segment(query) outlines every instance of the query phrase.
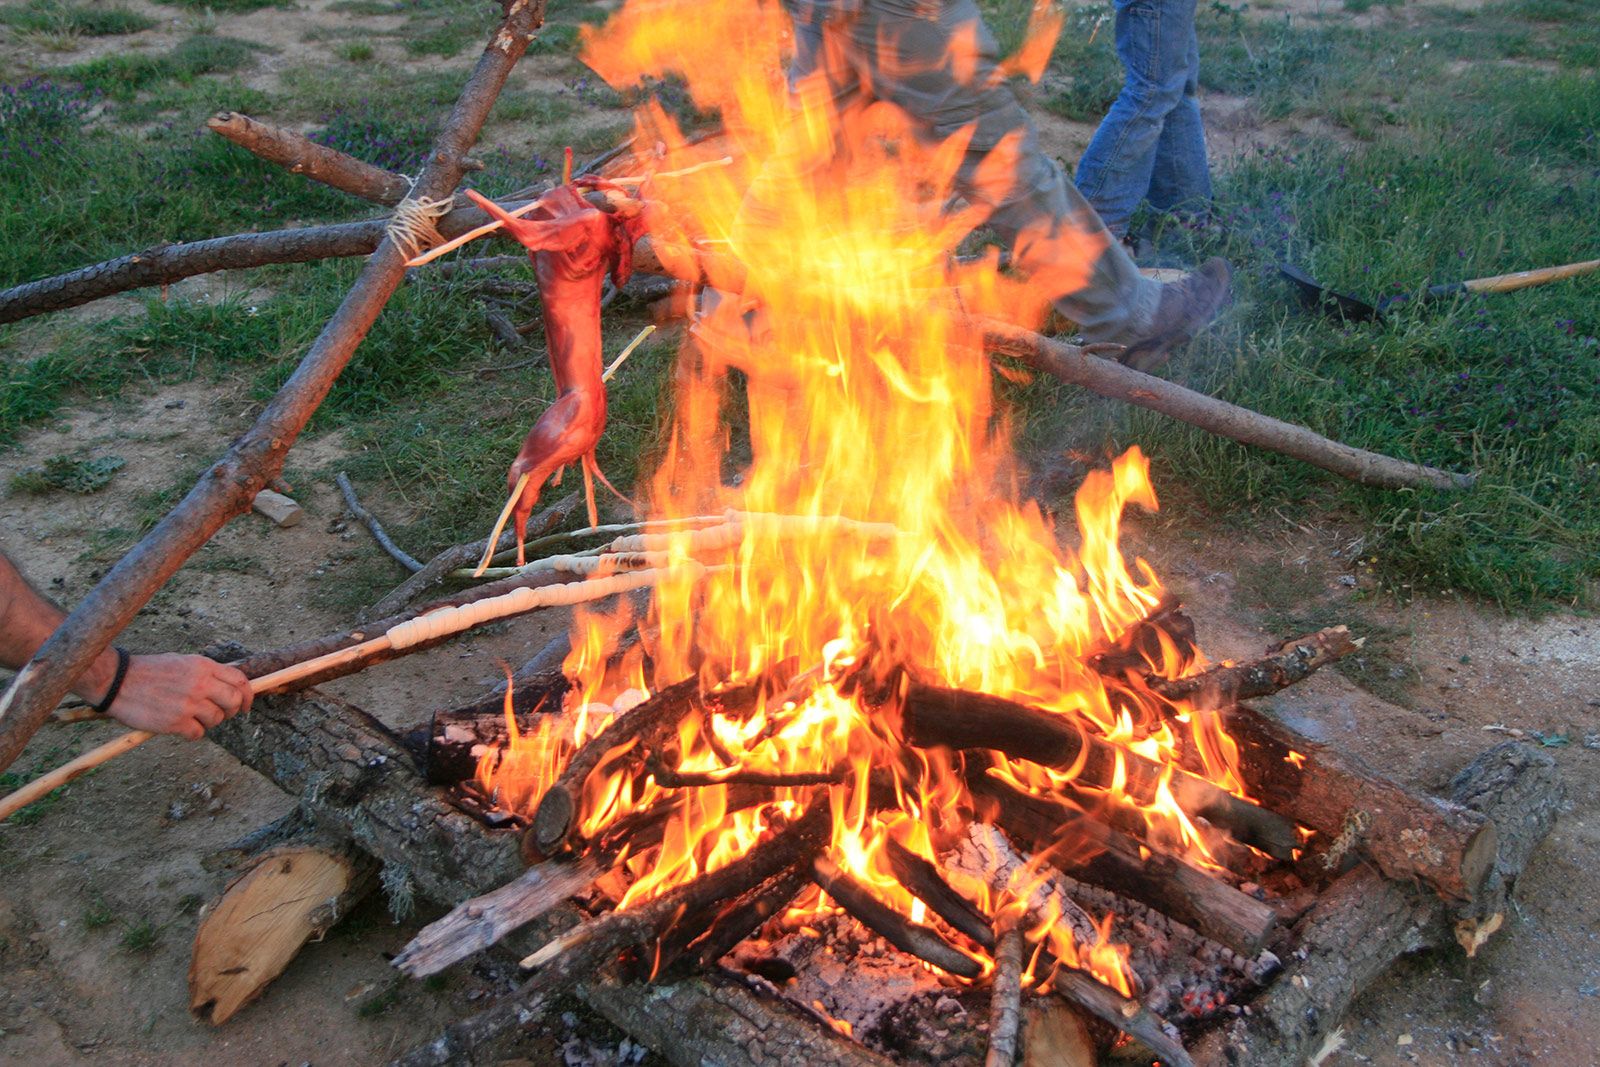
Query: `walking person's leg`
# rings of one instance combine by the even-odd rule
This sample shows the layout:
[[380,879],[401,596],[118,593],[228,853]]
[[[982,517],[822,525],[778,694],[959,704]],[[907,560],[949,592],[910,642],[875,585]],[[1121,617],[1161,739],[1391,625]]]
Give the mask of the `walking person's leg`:
[[1116,47],[1124,68],[1124,84],[1115,102],[1095,133],[1078,166],[1075,183],[1113,234],[1124,235],[1134,212],[1149,195],[1165,123],[1184,98],[1189,81],[1195,0],[1116,0]]
[[1185,211],[1200,212],[1209,208],[1212,191],[1201,111],[1198,102],[1199,52],[1194,23],[1194,6],[1191,2],[1188,12],[1188,71],[1182,98],[1166,119],[1158,145],[1148,195],[1150,206],[1161,212]]

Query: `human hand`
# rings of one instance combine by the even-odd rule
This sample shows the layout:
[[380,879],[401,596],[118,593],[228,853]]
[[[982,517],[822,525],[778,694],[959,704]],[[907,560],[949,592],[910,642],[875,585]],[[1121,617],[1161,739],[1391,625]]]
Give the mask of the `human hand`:
[[159,654],[132,656],[122,686],[110,708],[108,714],[129,727],[154,733],[172,733],[195,741],[201,738],[206,730],[239,713],[248,710],[252,697],[249,681],[239,670],[198,655]]

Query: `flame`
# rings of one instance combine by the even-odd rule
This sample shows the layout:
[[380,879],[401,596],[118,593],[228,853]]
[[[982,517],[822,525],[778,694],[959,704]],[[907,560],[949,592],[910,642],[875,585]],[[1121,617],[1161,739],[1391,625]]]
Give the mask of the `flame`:
[[[529,807],[552,779],[552,767],[598,730],[593,712],[607,694],[697,677],[714,710],[685,718],[671,756],[675,770],[716,776],[841,771],[831,784],[777,789],[753,807],[730,784],[671,790],[613,750],[585,783],[580,828],[591,839],[633,812],[670,810],[661,846],[625,859],[619,907],[627,907],[737,858],[827,788],[834,819],[829,857],[908,918],[937,922],[889,871],[884,851],[891,840],[933,862],[974,809],[957,757],[904,747],[883,711],[908,678],[1002,695],[1046,709],[1166,769],[1144,795],[1125,790],[1123,758],[1111,790],[1077,788],[1077,771],[1006,759],[992,771],[1023,790],[1136,810],[1155,841],[1210,861],[1203,830],[1186,816],[1167,787],[1180,747],[1196,753],[1207,777],[1242,795],[1235,750],[1213,712],[1164,704],[1133,681],[1108,680],[1087,664],[1160,604],[1164,591],[1151,566],[1120,551],[1126,509],[1157,509],[1147,458],[1136,446],[1087,477],[1075,500],[1076,549],[1063,547],[1050,517],[1020,496],[1007,416],[996,407],[978,316],[1038,317],[1051,295],[1081,285],[1101,239],[1070,230],[1023,234],[1015,256],[1038,267],[1026,281],[1002,273],[993,254],[957,265],[954,253],[1011,181],[1021,131],[1000,140],[974,170],[964,199],[956,188],[973,131],[933,141],[912,116],[860,92],[841,105],[834,89],[856,76],[840,41],[827,38],[818,70],[791,89],[784,76],[789,23],[773,0],[631,0],[601,28],[584,28],[584,61],[616,88],[681,76],[696,107],[722,115],[726,139],[695,144],[658,105],[638,109],[635,172],[673,170],[641,185],[654,251],[671,272],[707,284],[705,305],[678,360],[666,447],[642,494],[667,560],[700,559],[709,571],[660,583],[645,618],[651,676],[636,655],[624,679],[606,665],[625,619],[588,613],[577,620],[568,670],[579,681],[568,713],[530,737],[508,718],[509,750],[480,770],[509,806]],[[1114,944],[1107,915],[1091,944],[1076,944],[1059,914],[1037,914],[1029,928],[1056,959],[1131,994],[1126,948]],[[1038,73],[1061,20],[1041,3],[1022,51],[986,72],[975,31],[954,34],[949,54],[920,59],[969,79]],[[692,519],[728,511],[742,516],[740,536],[718,549],[696,544]],[[1164,636],[1143,653],[1150,673],[1177,677],[1194,655]],[[1032,883],[993,890],[952,877],[992,912],[1029,898]],[[717,711],[715,698],[744,686],[758,690],[750,707]],[[880,63],[906,60],[886,41]],[[728,153],[732,166],[695,167]],[[863,523],[893,535],[863,536]]]

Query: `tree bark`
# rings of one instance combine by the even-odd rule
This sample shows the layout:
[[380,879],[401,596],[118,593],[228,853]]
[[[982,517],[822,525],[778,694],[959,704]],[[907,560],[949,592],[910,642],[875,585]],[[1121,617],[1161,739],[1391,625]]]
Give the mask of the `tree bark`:
[[[200,480],[187,496],[98,583],[17,675],[0,701],[0,770],[10,765],[78,676],[196,550],[232,518],[247,512],[256,493],[280,473],[286,454],[351,357],[405,274],[404,253],[385,239],[371,256],[342,304],[292,375],[253,425]],[[504,22],[495,32],[437,139],[412,195],[437,199],[450,195],[464,174],[464,161],[510,72],[543,19],[544,0],[510,0]]]
[[1156,411],[1231,440],[1287,455],[1357,482],[1382,488],[1462,489],[1472,485],[1476,475],[1454,473],[1356,448],[1327,438],[1312,431],[1197,392],[1006,323],[985,320],[985,344],[993,351],[1018,358],[1032,367],[1065,382]]
[[1338,1026],[1357,995],[1405,953],[1450,946],[1473,937],[1480,916],[1503,915],[1512,889],[1532,850],[1549,833],[1563,802],[1563,790],[1551,756],[1520,743],[1508,742],[1480,755],[1452,784],[1453,797],[1476,808],[1503,828],[1491,886],[1465,917],[1433,894],[1386,878],[1368,866],[1353,870],[1327,890],[1294,929],[1295,953],[1287,970],[1250,1006],[1248,1015],[1237,1016],[1200,1040],[1193,1051],[1197,1062],[1210,1067],[1263,1067],[1304,1062]]
[[1478,812],[1443,799],[1410,791],[1377,773],[1354,756],[1304,738],[1245,704],[1222,715],[1225,732],[1236,742],[1241,778],[1265,806],[1319,832],[1307,842],[1301,864],[1326,877],[1352,848],[1370,857],[1387,877],[1402,881],[1419,878],[1448,898],[1470,902],[1478,894],[1492,870],[1496,849],[1496,826]]

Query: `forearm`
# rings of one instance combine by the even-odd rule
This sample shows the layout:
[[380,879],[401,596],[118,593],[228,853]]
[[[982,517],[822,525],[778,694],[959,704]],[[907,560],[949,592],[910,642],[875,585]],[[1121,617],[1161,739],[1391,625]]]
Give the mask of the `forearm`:
[[[65,613],[31,587],[7,557],[0,552],[0,665],[13,669],[21,668],[64,620]],[[71,690],[84,700],[97,701],[109,687],[117,665],[116,653],[108,648],[75,683]]]

